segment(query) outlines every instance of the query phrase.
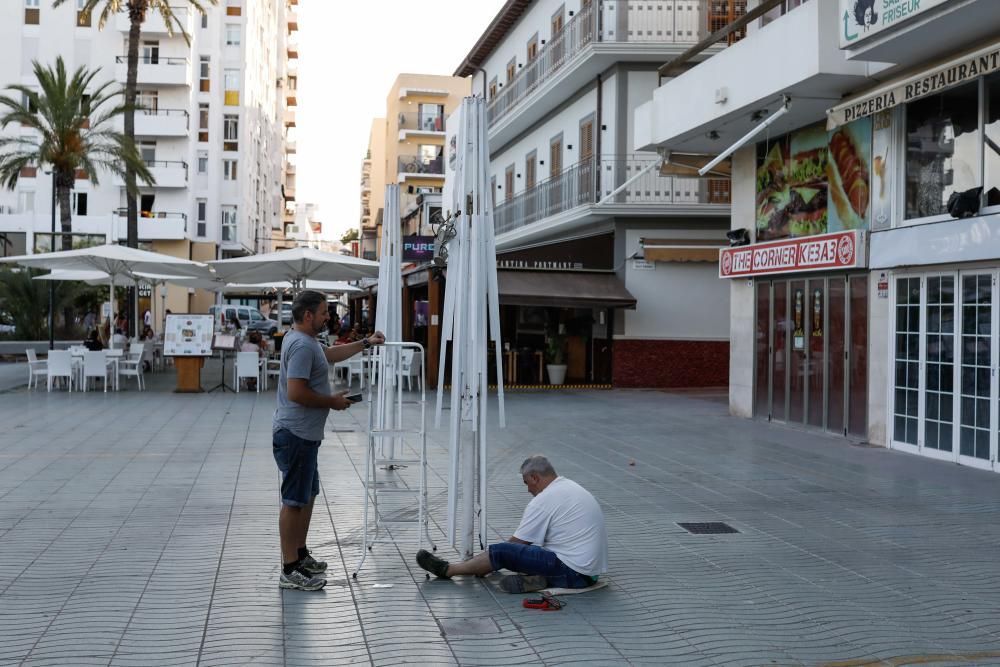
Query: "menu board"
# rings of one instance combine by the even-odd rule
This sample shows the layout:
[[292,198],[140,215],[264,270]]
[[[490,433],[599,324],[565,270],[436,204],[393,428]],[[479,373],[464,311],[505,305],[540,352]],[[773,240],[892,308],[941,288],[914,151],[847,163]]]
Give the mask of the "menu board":
[[211,346],[214,329],[214,323],[212,314],[171,314],[166,317],[164,344],[164,356],[212,356]]

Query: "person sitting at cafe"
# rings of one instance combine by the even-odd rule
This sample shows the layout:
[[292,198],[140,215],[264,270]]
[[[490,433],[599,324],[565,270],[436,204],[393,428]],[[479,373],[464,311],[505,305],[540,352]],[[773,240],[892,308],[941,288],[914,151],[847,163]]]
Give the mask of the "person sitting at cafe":
[[98,330],[93,328],[88,336],[84,341],[83,345],[89,351],[102,351],[105,345],[101,342]]
[[155,341],[155,334],[150,325],[145,325],[139,340],[144,341]]
[[353,342],[352,334],[352,330],[346,326],[345,326],[340,329],[339,334],[334,344],[337,345],[347,344]]
[[[257,353],[259,357],[265,357],[266,351],[260,333],[255,330],[251,330],[240,346],[240,351],[245,352],[253,352]],[[244,378],[249,390],[256,390],[257,379],[253,378]]]

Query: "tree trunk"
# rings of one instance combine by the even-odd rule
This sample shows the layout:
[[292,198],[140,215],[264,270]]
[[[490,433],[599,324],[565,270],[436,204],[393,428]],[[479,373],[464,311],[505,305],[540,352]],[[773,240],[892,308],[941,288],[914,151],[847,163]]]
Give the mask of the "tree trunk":
[[[56,189],[56,196],[59,208],[60,230],[62,233],[62,250],[72,250],[72,212],[70,202],[70,191],[72,187],[75,174],[71,173],[69,174],[57,174],[55,179]],[[56,246],[55,239],[53,239],[53,251]]]
[[[148,8],[148,0],[129,0],[127,5],[130,21],[127,62],[127,77],[125,91],[126,110],[124,116],[124,133],[134,144],[135,138],[135,108],[137,92],[137,80],[141,26]],[[127,210],[127,247],[138,248],[138,214],[136,196],[136,173],[126,162],[125,175]],[[137,336],[137,311],[134,295],[134,287],[128,290],[128,305],[129,319]]]

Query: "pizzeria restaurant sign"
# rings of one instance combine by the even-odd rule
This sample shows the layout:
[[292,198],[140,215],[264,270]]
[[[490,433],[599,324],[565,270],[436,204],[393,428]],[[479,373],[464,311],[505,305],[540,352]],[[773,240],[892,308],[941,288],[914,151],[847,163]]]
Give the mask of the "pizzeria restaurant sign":
[[864,232],[859,229],[828,234],[721,249],[719,260],[719,278],[733,278],[784,273],[851,269],[866,266],[866,256],[863,246]]
[[871,116],[879,112],[950,88],[1000,70],[1000,44],[994,44],[989,47],[967,54],[917,75],[901,79],[851,99],[827,111],[827,129],[831,130],[864,117]]

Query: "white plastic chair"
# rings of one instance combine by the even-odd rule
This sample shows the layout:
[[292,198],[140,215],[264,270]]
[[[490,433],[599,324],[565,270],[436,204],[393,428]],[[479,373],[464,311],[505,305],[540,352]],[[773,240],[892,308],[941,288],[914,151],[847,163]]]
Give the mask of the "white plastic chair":
[[348,388],[350,388],[353,383],[354,376],[357,375],[359,380],[362,391],[364,388],[364,359],[359,355],[356,356],[348,360]]
[[67,350],[50,350],[47,365],[47,391],[51,392],[53,379],[63,377],[67,378],[69,392],[72,392],[74,373],[71,353]]
[[112,365],[104,351],[86,351],[83,356],[83,391],[87,391],[89,378],[101,378],[103,385],[103,390],[106,394]]
[[269,378],[274,377],[276,383],[280,377],[280,359],[265,358],[264,363],[263,372],[264,388],[266,391],[269,387]]
[[118,362],[118,376],[131,376],[137,378],[137,386],[140,391],[144,391],[143,364],[142,364],[144,348],[144,344],[140,343],[130,345],[129,354]]
[[29,379],[28,388],[32,390],[32,387],[37,388],[38,380],[38,376],[45,376],[47,373],[47,362],[44,360],[39,360],[33,348],[27,348],[26,353],[28,361]]
[[260,357],[258,352],[249,351],[245,352],[241,351],[237,353],[234,373],[236,392],[239,392],[241,380],[246,379],[254,379],[259,381],[256,384],[256,391],[260,393]]
[[401,375],[406,378],[407,386],[407,390],[412,390],[412,378],[416,377],[419,389],[423,390],[422,381],[422,377],[420,372],[422,363],[422,355],[419,351],[412,349],[405,348],[401,350]]

